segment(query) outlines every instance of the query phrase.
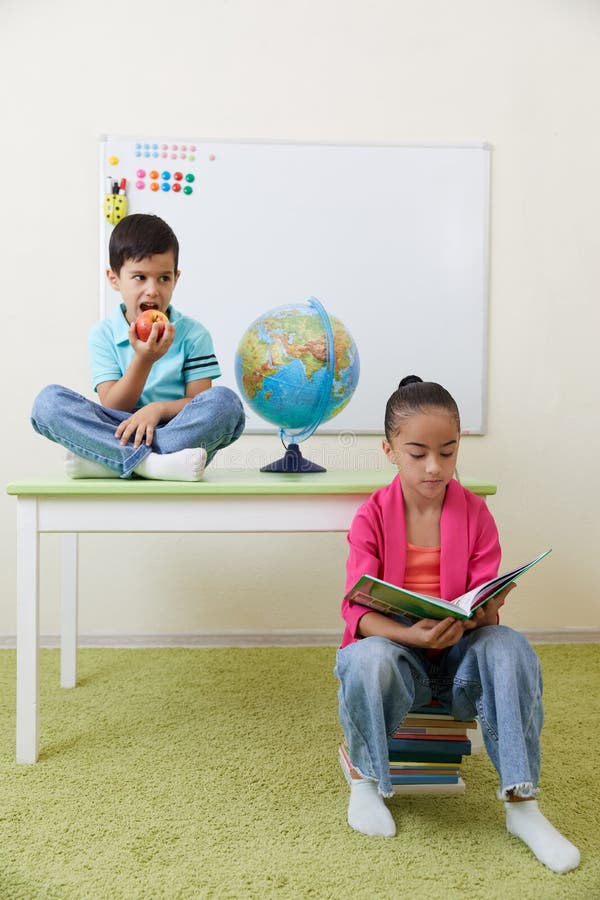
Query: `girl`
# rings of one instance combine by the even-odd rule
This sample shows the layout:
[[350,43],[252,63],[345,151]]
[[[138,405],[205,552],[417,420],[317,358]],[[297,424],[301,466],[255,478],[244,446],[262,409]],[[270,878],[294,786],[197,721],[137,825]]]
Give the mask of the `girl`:
[[[397,827],[382,798],[392,796],[387,741],[409,711],[437,698],[454,717],[464,720],[479,716],[485,746],[500,778],[499,798],[505,802],[507,830],[525,842],[541,862],[559,874],[579,865],[580,852],[543,817],[536,799],[540,762],[539,738],[543,720],[541,675],[538,658],[524,636],[498,623],[498,612],[513,584],[476,611],[472,619],[462,623],[452,618],[406,623],[345,600],[341,607],[346,626],[335,669],[339,682],[339,711],[352,765],[360,777],[352,780],[347,821],[354,830],[373,836],[394,836]],[[442,386],[409,375],[387,401],[383,450],[400,475],[376,493],[357,511],[348,536],[347,590],[365,573],[426,594],[454,598],[497,574],[501,553],[495,523],[483,499],[468,492],[454,478],[460,434],[460,422],[456,402]]]

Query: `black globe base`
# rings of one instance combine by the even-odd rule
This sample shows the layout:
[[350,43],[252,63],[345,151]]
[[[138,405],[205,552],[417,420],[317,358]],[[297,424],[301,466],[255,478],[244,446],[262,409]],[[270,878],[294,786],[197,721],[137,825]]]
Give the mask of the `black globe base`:
[[260,472],[266,472],[297,473],[326,472],[325,468],[303,457],[298,444],[291,443],[287,448],[283,457],[267,465],[261,467]]

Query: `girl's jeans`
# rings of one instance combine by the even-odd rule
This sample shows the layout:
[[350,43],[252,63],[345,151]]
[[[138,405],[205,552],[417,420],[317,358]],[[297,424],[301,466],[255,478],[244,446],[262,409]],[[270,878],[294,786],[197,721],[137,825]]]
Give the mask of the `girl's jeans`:
[[132,442],[123,447],[115,436],[115,430],[122,421],[130,417],[131,413],[106,408],[62,386],[50,385],[43,389],[34,402],[31,420],[36,431],[80,456],[97,462],[115,471],[123,478],[130,477],[135,467],[151,452],[163,454],[190,448],[204,447],[207,452],[207,462],[211,461],[217,451],[235,441],[243,431],[245,419],[242,403],[236,394],[227,387],[216,386],[195,396],[173,419],[155,428],[152,446],[143,445],[134,450]]
[[539,660],[526,638],[508,627],[493,625],[468,631],[459,642],[432,661],[419,651],[376,636],[361,639],[338,651],[335,672],[339,680],[339,714],[353,766],[365,777],[376,780],[383,797],[392,796],[387,740],[398,728],[409,711],[429,703],[433,696],[441,702],[445,711],[459,719],[479,718],[486,750],[499,775],[501,800],[512,790],[517,796],[532,797],[537,793],[540,764],[539,737],[543,721],[542,682]]

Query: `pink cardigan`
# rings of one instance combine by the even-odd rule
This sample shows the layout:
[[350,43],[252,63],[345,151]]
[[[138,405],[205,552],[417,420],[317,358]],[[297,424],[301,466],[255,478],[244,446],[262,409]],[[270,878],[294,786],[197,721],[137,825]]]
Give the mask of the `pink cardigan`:
[[[455,479],[448,484],[442,509],[441,526],[440,592],[443,598],[451,600],[498,574],[501,553],[496,525],[484,500],[461,486]],[[406,559],[406,536],[403,497],[400,479],[397,475],[390,484],[374,493],[357,511],[348,534],[349,552],[347,563],[346,592],[350,589],[362,575],[367,574],[401,586],[404,580]],[[357,632],[359,620],[369,609],[361,605],[350,603],[344,599],[342,603],[342,615],[346,623],[341,647],[359,639]]]

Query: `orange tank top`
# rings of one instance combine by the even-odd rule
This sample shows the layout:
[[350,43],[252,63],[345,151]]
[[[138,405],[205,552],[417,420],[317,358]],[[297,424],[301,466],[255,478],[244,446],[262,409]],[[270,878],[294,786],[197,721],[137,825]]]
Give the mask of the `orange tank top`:
[[407,543],[406,563],[404,585],[409,590],[440,598],[440,567],[441,547],[422,547]]
[[[435,597],[440,597],[440,569],[441,547],[420,547],[407,542],[406,565],[405,571],[404,586],[409,590]],[[431,649],[425,651],[425,655],[432,660],[436,659],[440,654],[441,650]]]

